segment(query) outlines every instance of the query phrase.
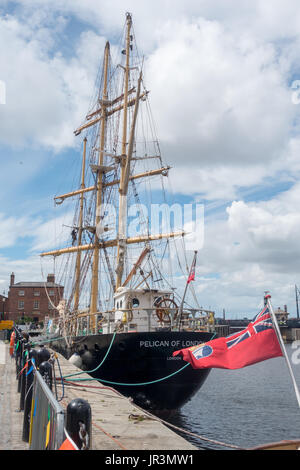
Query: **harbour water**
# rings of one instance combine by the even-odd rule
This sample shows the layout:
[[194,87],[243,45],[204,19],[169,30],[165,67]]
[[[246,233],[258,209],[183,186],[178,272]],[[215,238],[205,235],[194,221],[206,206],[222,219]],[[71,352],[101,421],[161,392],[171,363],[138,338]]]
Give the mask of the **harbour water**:
[[[197,394],[175,415],[168,419],[170,423],[207,438],[246,448],[287,439],[300,439],[300,411],[289,372],[284,357],[270,359],[239,370],[212,369],[205,383]],[[300,389],[300,342],[286,345],[286,349],[289,357],[295,378]],[[225,449],[227,448],[211,443],[205,442],[185,434],[181,434],[198,448],[207,449]]]

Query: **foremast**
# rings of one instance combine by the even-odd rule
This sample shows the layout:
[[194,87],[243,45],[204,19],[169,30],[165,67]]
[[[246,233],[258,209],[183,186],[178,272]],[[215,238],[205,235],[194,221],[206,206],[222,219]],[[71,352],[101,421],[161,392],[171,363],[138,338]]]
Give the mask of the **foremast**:
[[[96,200],[95,223],[94,246],[94,252],[92,270],[91,296],[90,307],[90,313],[96,313],[97,311],[99,265],[99,240],[97,230],[98,225],[100,221],[100,217],[102,200],[104,161],[104,150],[106,138],[107,119],[106,114],[106,109],[108,97],[107,91],[108,79],[108,69],[109,53],[110,47],[108,41],[105,46],[104,63],[104,75],[103,94],[101,103],[102,111],[102,119],[100,125],[99,145],[98,168],[96,168]],[[95,316],[92,316],[92,327],[94,327]]]

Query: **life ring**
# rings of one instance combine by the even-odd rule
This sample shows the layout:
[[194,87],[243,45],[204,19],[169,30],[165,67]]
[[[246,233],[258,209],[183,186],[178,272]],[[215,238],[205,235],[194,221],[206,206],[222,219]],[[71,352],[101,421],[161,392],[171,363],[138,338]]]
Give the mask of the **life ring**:
[[178,314],[178,307],[176,303],[173,299],[166,297],[162,298],[155,303],[156,310],[156,314],[160,322],[165,323],[170,323],[171,321],[171,310],[175,310],[174,316],[173,320],[175,320]]
[[16,335],[14,330],[11,335],[10,340],[9,352],[10,356],[13,356],[14,352],[15,337]]

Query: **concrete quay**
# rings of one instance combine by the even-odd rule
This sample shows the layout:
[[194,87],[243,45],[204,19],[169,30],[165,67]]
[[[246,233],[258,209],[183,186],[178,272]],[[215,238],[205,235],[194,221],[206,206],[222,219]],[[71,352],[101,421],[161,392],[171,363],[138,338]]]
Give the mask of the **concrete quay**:
[[[91,450],[113,451],[140,450],[146,451],[159,450],[179,450],[192,451],[198,449],[159,421],[157,417],[137,407],[128,399],[112,388],[102,385],[97,381],[71,382],[63,387],[59,379],[60,375],[56,360],[55,370],[58,399],[63,397],[60,403],[65,409],[74,398],[81,398],[87,400],[91,407],[92,415],[92,425]],[[0,450],[29,450],[29,445],[22,441],[23,412],[19,412],[20,395],[17,391],[17,384],[14,359],[10,358],[8,350],[9,346],[0,340]],[[63,376],[76,373],[81,371],[62,356],[57,354],[58,359]],[[87,374],[83,373],[73,378],[91,378]]]
[[29,446],[28,443],[22,441],[23,419],[23,412],[20,411],[20,395],[17,391],[18,382],[16,378],[16,373],[15,360],[10,357],[9,352],[9,346],[4,341],[0,341],[0,450],[28,450]]

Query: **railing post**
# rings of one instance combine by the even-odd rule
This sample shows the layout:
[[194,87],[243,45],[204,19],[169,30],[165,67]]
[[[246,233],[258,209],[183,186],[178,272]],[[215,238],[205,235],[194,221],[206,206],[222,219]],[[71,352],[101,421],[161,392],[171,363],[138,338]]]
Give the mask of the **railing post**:
[[91,447],[91,408],[89,404],[86,400],[79,398],[73,400],[69,403],[67,407],[66,420],[66,429],[71,438],[80,450],[89,450]]

